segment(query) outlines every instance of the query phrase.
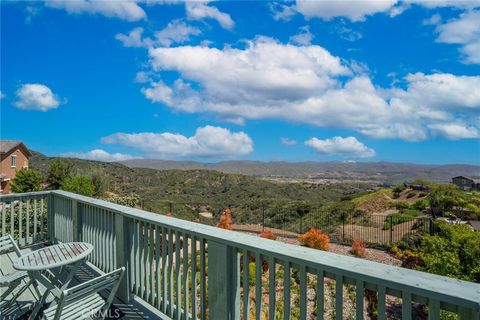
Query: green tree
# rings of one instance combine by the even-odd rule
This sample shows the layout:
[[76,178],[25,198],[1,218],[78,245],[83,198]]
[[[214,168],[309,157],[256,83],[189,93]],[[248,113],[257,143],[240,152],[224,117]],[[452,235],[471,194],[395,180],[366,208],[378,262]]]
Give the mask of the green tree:
[[433,187],[427,198],[429,202],[431,213],[434,216],[443,216],[445,212],[451,210],[458,200],[459,190],[457,187],[451,184],[438,184]]
[[18,193],[38,191],[42,189],[41,184],[42,180],[40,174],[36,171],[32,169],[22,169],[16,173],[16,177],[12,181],[11,186],[12,192]]
[[47,176],[47,181],[50,187],[54,189],[59,189],[62,185],[64,181],[72,177],[74,173],[74,166],[69,160],[61,158],[56,158],[50,165],[48,169]]
[[62,186],[62,190],[63,190],[83,195],[88,196],[94,196],[95,192],[95,188],[93,184],[87,176],[82,176],[79,175],[69,178],[63,182]]

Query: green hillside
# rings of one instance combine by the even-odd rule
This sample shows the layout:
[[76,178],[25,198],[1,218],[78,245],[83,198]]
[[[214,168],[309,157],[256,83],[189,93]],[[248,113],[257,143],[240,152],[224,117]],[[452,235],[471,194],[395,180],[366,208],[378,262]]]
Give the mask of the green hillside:
[[[140,199],[140,205],[151,212],[165,213],[173,209],[173,216],[189,219],[196,219],[199,211],[209,211],[215,215],[228,206],[232,207],[236,221],[254,223],[258,221],[262,206],[270,210],[274,209],[289,208],[293,210],[299,207],[316,208],[339,200],[343,197],[361,192],[371,186],[366,184],[352,183],[342,183],[325,185],[308,183],[278,183],[239,174],[230,174],[207,170],[159,170],[143,168],[133,168],[120,164],[74,159],[70,159],[76,169],[77,174],[88,175],[92,172],[103,172],[107,178],[110,193],[123,196],[134,195]],[[45,176],[51,162],[55,159],[36,153],[31,160],[31,167]]]

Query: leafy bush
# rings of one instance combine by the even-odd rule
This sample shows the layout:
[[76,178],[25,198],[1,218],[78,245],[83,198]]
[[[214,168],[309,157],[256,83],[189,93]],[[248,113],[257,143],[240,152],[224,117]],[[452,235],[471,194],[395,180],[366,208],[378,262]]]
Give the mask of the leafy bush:
[[353,254],[359,257],[364,258],[366,254],[366,251],[365,246],[362,240],[358,239],[354,239],[353,242],[352,247],[350,251]]
[[30,192],[37,191],[41,190],[41,177],[35,170],[31,169],[22,169],[16,173],[16,177],[12,180],[11,185],[11,190],[16,193]]
[[62,185],[64,181],[72,177],[75,169],[71,161],[63,158],[57,158],[53,160],[49,166],[47,173],[47,182],[51,188],[55,189],[59,189]]
[[324,233],[320,230],[319,229],[311,228],[309,231],[304,234],[299,236],[298,238],[301,245],[306,246],[312,248],[328,251],[329,249],[329,238],[328,234]]
[[272,240],[276,240],[276,236],[273,232],[269,231],[263,231],[260,233],[260,237]]
[[232,209],[228,208],[221,214],[219,222],[217,225],[217,227],[222,228],[227,230],[231,230],[233,229],[232,222],[231,214],[231,210]]
[[406,196],[407,199],[414,197],[418,194],[417,193],[416,191],[409,191]]
[[402,211],[403,210],[407,209],[411,206],[406,202],[402,201],[397,201],[392,204],[392,206],[398,210]]
[[94,187],[94,195],[96,196],[100,196],[104,194],[108,191],[109,187],[110,181],[108,177],[104,172],[99,170],[94,170],[89,176],[92,183]]
[[134,208],[135,207],[140,203],[140,199],[138,195],[133,194],[127,195],[112,195],[112,194],[107,197],[104,198],[104,200],[112,202],[117,204]]
[[401,192],[405,190],[406,189],[406,185],[402,183],[403,184],[400,184],[394,187],[392,191],[393,191],[393,196],[395,199],[399,197]]
[[94,196],[95,190],[94,186],[88,177],[84,176],[74,176],[70,178],[69,178],[63,182],[62,186],[62,190],[63,190],[79,194],[86,196]]
[[423,199],[415,202],[412,207],[417,210],[424,210],[428,207],[429,203],[428,200],[424,199]]

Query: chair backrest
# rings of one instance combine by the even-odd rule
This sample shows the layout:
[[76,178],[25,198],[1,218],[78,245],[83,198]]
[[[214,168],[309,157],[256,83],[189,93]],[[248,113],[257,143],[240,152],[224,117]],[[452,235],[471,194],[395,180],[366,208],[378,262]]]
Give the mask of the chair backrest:
[[[65,290],[64,290],[58,303],[57,310],[54,318],[55,320],[60,319],[61,312],[63,308],[95,293],[105,290],[110,290],[110,293],[104,305],[101,310],[104,314],[109,309],[122,278],[125,271],[125,267],[122,267],[109,273],[90,280],[78,285]],[[88,306],[84,305],[84,310],[79,309],[77,314],[81,315]]]
[[9,251],[13,249],[19,258],[21,256],[21,252],[16,242],[10,234],[6,234],[5,236],[0,237],[0,253],[4,252],[5,251]]

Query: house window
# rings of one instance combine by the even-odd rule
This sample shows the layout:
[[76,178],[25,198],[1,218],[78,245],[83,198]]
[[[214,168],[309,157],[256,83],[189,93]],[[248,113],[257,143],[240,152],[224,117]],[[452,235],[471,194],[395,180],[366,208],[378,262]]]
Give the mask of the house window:
[[16,157],[17,156],[13,155],[11,157],[11,167],[16,167]]

